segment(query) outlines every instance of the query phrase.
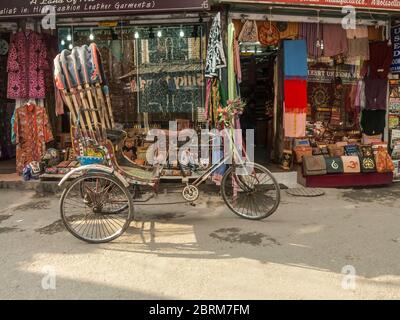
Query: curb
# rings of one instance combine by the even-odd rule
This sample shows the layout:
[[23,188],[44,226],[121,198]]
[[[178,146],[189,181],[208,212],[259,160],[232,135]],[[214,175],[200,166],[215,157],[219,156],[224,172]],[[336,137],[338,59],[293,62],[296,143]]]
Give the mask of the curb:
[[0,189],[16,190],[27,191],[34,191],[39,194],[54,194],[58,193],[62,191],[58,186],[57,182],[30,181],[0,181]]

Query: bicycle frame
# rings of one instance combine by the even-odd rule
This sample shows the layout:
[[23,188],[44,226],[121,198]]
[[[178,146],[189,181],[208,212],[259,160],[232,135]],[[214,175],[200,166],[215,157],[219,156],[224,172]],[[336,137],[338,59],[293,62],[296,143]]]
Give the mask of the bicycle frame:
[[191,184],[192,185],[197,187],[207,180],[210,176],[222,166],[228,163],[228,161],[232,160],[232,164],[235,165],[235,159],[239,159],[240,161],[239,165],[241,166],[247,162],[250,162],[247,154],[245,150],[240,150],[244,153],[245,157],[245,161],[243,161],[243,159],[242,155],[240,155],[239,151],[234,142],[233,138],[229,133],[228,137],[230,146],[234,146],[232,152],[229,156],[225,156],[219,162],[214,164],[209,168],[207,169],[205,173],[204,173]]

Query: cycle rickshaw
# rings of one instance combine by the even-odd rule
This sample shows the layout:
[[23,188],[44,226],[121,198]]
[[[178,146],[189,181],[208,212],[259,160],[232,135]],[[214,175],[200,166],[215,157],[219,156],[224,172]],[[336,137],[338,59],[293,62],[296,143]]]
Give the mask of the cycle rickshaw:
[[[110,100],[107,96],[108,90],[102,70],[101,59],[96,44],[85,46],[70,51],[64,50],[55,60],[55,77],[57,86],[62,94],[64,102],[68,107],[75,126],[75,141],[82,165],[65,175],[59,185],[65,187],[60,202],[60,209],[62,220],[68,231],[81,240],[91,243],[105,243],[116,239],[124,233],[134,219],[134,209],[136,205],[150,202],[159,190],[161,174],[163,169],[162,163],[156,164],[151,168],[138,165],[125,156],[123,147],[127,134],[123,131],[112,130],[113,122]],[[187,179],[181,193],[183,199],[182,203],[194,204],[199,197],[199,186],[204,182],[217,170],[232,160],[221,181],[221,194],[225,203],[232,212],[243,218],[257,220],[266,218],[276,211],[280,202],[280,186],[269,170],[259,164],[251,163],[240,155],[238,149],[234,147],[230,156],[225,156],[216,163],[212,164],[191,182]],[[226,139],[233,139],[229,134]],[[90,157],[86,154],[90,149]],[[235,146],[232,140],[230,145]]]

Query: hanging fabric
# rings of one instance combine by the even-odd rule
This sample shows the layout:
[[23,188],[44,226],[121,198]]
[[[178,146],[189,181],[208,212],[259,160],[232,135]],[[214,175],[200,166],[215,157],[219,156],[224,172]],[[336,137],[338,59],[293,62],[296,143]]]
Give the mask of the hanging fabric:
[[14,129],[17,147],[16,152],[16,156],[17,172],[21,174],[25,166],[32,161],[40,161],[46,149],[46,143],[52,141],[53,137],[52,133],[45,108],[32,104],[28,104],[15,110],[14,118]]
[[299,23],[299,38],[306,40],[308,56],[315,58],[322,57],[322,49],[321,45],[322,35],[323,26],[316,23]]
[[228,49],[227,53],[228,59],[228,100],[232,100],[236,99],[237,95],[237,86],[235,72],[235,65],[234,44],[234,38],[235,32],[233,23],[230,23],[228,27]]
[[8,77],[8,86],[7,95],[8,99],[29,98],[45,99],[45,72],[49,67],[47,59],[47,49],[41,35],[31,31],[19,32],[12,37],[7,65]]
[[285,108],[285,112],[292,113],[307,113],[307,80],[303,79],[284,79],[284,94]]
[[307,51],[306,40],[286,40],[283,42],[284,58],[284,76],[287,80],[287,78],[307,78],[308,76]]
[[340,24],[323,24],[323,37],[324,51],[323,55],[327,57],[331,57],[336,56],[342,54],[346,54],[348,51],[348,46],[346,32]]
[[220,13],[219,12],[214,18],[210,32],[208,44],[205,71],[205,77],[214,77],[218,76],[218,71],[222,68],[226,67],[226,60],[225,53],[223,47],[223,43],[222,39],[221,28]]
[[307,55],[307,46],[305,40],[286,40],[283,42],[284,84],[284,131],[285,137],[293,138],[304,137],[306,132],[307,100],[307,78],[308,74]]

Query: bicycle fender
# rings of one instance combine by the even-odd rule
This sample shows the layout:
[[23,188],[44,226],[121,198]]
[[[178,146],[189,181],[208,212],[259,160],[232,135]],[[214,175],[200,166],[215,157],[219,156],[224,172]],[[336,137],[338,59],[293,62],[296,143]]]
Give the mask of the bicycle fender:
[[123,185],[128,188],[130,185],[124,177],[119,173],[112,168],[102,165],[85,165],[87,166],[82,166],[75,169],[74,169],[64,176],[58,185],[60,187],[62,187],[65,183],[67,181],[74,175],[76,175],[82,173],[86,173],[91,171],[109,174],[115,176],[119,180],[120,180]]

